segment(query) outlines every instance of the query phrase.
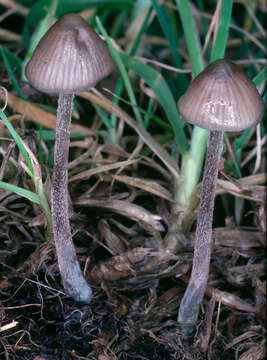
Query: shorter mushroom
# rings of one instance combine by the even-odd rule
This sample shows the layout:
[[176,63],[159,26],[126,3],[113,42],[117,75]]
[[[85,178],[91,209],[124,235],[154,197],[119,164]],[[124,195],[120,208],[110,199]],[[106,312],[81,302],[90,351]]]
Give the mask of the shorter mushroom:
[[90,303],[92,292],[80,269],[72,239],[69,217],[68,194],[68,163],[70,126],[73,103],[74,93],[90,89],[99,81],[110,73],[114,67],[114,63],[104,42],[94,31],[85,20],[75,13],[65,15],[56,22],[48,31],[40,41],[26,67],[26,75],[30,83],[36,88],[46,93],[59,94],[57,114],[56,133],[52,187],[52,210],[53,232],[59,267],[64,288],[75,300]]
[[181,97],[178,103],[179,112],[188,123],[210,130],[200,198],[200,206],[197,219],[193,263],[190,280],[180,305],[178,318],[178,322],[184,326],[185,334],[190,332],[198,317],[199,307],[202,302],[208,279],[211,253],[212,225],[217,176],[224,131],[239,131],[256,125],[261,120],[264,109],[264,104],[254,84],[239,67],[230,61],[222,59],[212,63],[193,80],[185,94]]

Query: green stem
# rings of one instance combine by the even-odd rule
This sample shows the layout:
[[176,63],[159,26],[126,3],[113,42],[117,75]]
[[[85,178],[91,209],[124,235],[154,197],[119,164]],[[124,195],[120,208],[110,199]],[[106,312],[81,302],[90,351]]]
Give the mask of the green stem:
[[194,193],[197,184],[199,180],[200,174],[202,169],[204,156],[209,132],[206,130],[195,126],[193,130],[192,135],[191,144],[189,152],[183,156],[182,161],[181,171],[181,175],[184,180],[181,184],[178,191],[177,198],[178,204],[181,209],[182,210],[189,207],[188,204],[190,204],[191,198]]

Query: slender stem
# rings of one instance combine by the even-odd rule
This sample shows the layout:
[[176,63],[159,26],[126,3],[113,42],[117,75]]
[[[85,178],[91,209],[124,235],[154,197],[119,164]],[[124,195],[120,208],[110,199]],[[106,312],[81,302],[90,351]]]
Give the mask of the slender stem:
[[208,279],[210,263],[211,250],[212,228],[214,202],[218,172],[218,167],[223,137],[223,131],[211,131],[208,142],[206,158],[200,200],[200,207],[197,220],[197,225],[194,250],[193,265],[190,280],[187,288],[180,305],[178,319],[178,323],[190,325],[194,324],[197,320],[200,305],[203,299]]
[[198,184],[203,164],[207,141],[209,134],[207,130],[196,126],[194,126],[192,136],[191,142],[190,149],[188,153],[182,156],[181,177],[183,180],[178,189],[177,196],[176,194],[177,207],[180,208],[180,213],[182,210],[182,217],[181,226],[182,230],[186,233],[190,227],[192,216],[192,206],[194,206],[195,200],[195,193],[197,184]]
[[[179,184],[174,187],[174,202],[172,208],[172,224],[164,240],[164,245],[166,250],[172,253],[178,253],[184,245],[184,234],[186,234],[190,228],[192,223],[192,208],[194,208],[196,202],[196,198],[195,194],[203,163],[208,135],[208,131],[199,127],[195,126],[194,127],[191,141],[190,150],[182,156],[181,176],[182,182],[179,178]],[[176,182],[175,178],[174,182]]]
[[189,152],[183,155],[182,160],[181,175],[184,180],[178,190],[177,199],[178,203],[182,209],[186,209],[191,200],[191,198],[199,181],[202,167],[203,169],[203,164],[207,141],[209,135],[207,130],[203,129],[199,127],[195,126],[193,130],[191,143]]
[[54,159],[53,177],[52,184],[52,214],[54,239],[57,255],[59,268],[62,279],[63,285],[67,293],[73,297],[77,301],[81,301],[86,303],[90,303],[92,292],[90,286],[84,278],[77,259],[75,249],[72,240],[71,230],[69,220],[68,191],[68,168],[69,140],[71,116],[73,103],[74,94],[59,94],[56,129],[56,137]]

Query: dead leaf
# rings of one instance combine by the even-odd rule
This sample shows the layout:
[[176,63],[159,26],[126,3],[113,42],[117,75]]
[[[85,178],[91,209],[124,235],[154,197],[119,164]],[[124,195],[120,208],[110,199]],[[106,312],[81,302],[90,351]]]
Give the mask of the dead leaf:
[[[14,112],[23,114],[25,116],[25,120],[36,122],[45,127],[45,128],[56,129],[56,116],[52,114],[31,102],[21,99],[9,92],[8,95],[8,105],[12,108]],[[88,128],[84,126],[75,124],[71,124],[70,131],[79,131],[89,135],[95,135],[95,132]],[[0,97],[3,101],[5,95],[0,93]]]
[[174,201],[173,200],[171,193],[163,187],[157,182],[146,179],[137,178],[123,175],[115,175],[113,180],[119,181],[128,185],[136,187],[142,189],[147,192],[163,198],[170,201]]
[[99,207],[107,209],[116,213],[118,213],[134,221],[136,221],[144,228],[148,231],[163,231],[164,229],[160,222],[161,218],[159,215],[153,215],[147,210],[140,206],[126,201],[120,200],[108,200],[110,201],[102,200],[88,199],[84,198],[80,198],[73,201],[73,205],[78,205],[92,207]]

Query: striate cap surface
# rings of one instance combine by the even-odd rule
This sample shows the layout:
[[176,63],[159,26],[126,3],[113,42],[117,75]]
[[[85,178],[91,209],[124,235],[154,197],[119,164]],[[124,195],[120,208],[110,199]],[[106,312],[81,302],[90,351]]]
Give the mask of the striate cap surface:
[[239,66],[226,59],[220,59],[210,64],[193,80],[185,93],[178,101],[178,109],[185,121],[192,124],[209,130],[238,131],[255,126],[261,120],[264,110],[264,103],[256,87]]
[[105,43],[82,17],[75,13],[71,13],[63,16],[50,28],[40,41],[26,67],[25,74],[31,84],[36,88],[44,92],[51,93],[57,93],[61,92],[68,93],[72,93],[87,90],[95,86],[96,83],[112,72],[115,66],[114,62],[109,53],[108,47]]

